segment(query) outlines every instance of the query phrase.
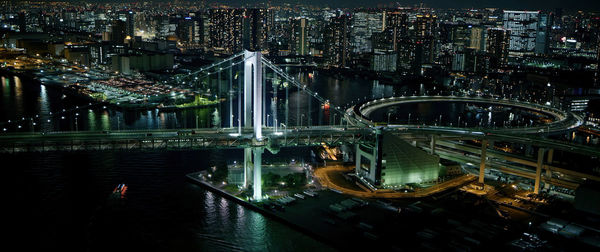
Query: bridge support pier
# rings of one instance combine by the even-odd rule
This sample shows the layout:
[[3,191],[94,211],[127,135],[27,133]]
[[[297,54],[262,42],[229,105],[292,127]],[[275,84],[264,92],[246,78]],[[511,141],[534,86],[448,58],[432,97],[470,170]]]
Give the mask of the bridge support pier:
[[482,140],[481,155],[480,165],[479,176],[479,180],[478,182],[483,185],[484,183],[485,170],[486,166],[486,162],[487,156],[486,158],[487,150],[488,140],[484,139]]
[[547,159],[545,168],[546,172],[545,177],[547,181],[544,185],[544,189],[548,190],[549,188],[550,190],[550,182],[549,182],[552,177],[552,172],[549,168],[548,166],[552,164],[553,160],[553,157],[554,149],[549,149],[547,153]]
[[433,135],[431,136],[430,149],[432,155],[435,155],[436,138],[436,137],[437,136]]
[[541,176],[541,171],[543,166],[543,162],[545,151],[545,149],[543,148],[539,148],[538,151],[538,155],[536,168],[535,179],[534,189],[534,193],[537,194],[539,193]]
[[531,157],[533,154],[533,146],[530,144],[526,144],[525,151],[525,156],[527,156]]
[[252,148],[244,148],[244,172],[243,177],[244,175],[243,188],[247,188],[250,183],[251,179],[252,163]]
[[262,179],[261,169],[262,163],[262,157],[263,149],[258,147],[256,148],[252,148],[252,151],[254,155],[254,164],[253,191],[254,189],[253,196],[254,200],[258,200],[258,201],[262,200],[262,183],[261,185]]

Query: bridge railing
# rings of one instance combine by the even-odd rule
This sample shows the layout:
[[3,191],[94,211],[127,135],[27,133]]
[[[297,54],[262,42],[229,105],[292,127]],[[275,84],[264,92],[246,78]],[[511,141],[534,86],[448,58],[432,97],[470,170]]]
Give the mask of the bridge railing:
[[158,149],[210,149],[221,148],[225,149],[268,146],[277,148],[284,147],[318,146],[323,144],[337,146],[345,144],[351,145],[373,141],[372,136],[368,130],[360,128],[334,128],[316,127],[315,128],[289,129],[275,132],[270,130],[266,132],[264,141],[258,142],[252,139],[252,133],[246,133],[238,135],[230,131],[222,131],[217,133],[206,131],[182,135],[176,134],[146,134],[136,131],[119,134],[101,134],[97,132],[79,132],[75,135],[68,133],[57,133],[52,135],[32,134],[25,138],[17,136],[13,138],[3,137],[0,142],[0,153],[39,152],[62,151],[137,150]]
[[[452,100],[479,103],[485,103],[485,102],[507,106],[536,110],[542,113],[548,114],[554,117],[555,121],[548,124],[534,126],[500,127],[471,127],[473,128],[488,132],[509,132],[517,130],[521,132],[530,134],[535,133],[563,132],[582,125],[583,120],[575,114],[544,105],[527,102],[522,102],[505,99],[482,98],[476,97],[444,96],[403,96],[399,97],[393,97],[377,99],[356,105],[351,111],[357,117],[373,125],[377,124],[367,117],[374,110],[381,106],[387,106],[399,103],[405,103],[423,101],[441,101]],[[450,128],[461,129],[461,127],[447,127]]]

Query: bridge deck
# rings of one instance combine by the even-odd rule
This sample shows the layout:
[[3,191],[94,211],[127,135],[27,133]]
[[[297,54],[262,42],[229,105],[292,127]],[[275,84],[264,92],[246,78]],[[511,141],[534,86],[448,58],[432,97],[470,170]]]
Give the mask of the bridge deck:
[[327,129],[320,127],[305,129],[291,129],[275,131],[271,128],[265,128],[265,139],[259,141],[253,140],[251,130],[245,130],[239,135],[235,129],[224,129],[220,130],[212,129],[162,130],[140,131],[96,132],[61,132],[8,134],[0,136],[0,153],[60,151],[89,151],[112,150],[177,149],[209,149],[222,148],[227,149],[264,146],[270,148],[301,146],[315,146],[325,144],[330,145],[353,144],[372,141],[368,130],[362,129],[349,129],[337,128]]

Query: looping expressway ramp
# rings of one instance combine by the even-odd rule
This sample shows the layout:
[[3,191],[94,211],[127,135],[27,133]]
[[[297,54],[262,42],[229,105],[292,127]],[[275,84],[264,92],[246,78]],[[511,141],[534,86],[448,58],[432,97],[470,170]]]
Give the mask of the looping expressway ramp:
[[[563,168],[553,158],[554,152],[559,151],[600,158],[600,148],[550,139],[546,135],[561,134],[571,132],[583,124],[582,116],[543,105],[504,99],[493,99],[474,97],[440,96],[407,96],[385,98],[374,100],[353,106],[346,111],[346,116],[353,118],[357,126],[363,126],[390,131],[417,146],[443,158],[461,163],[480,167],[480,169],[493,169],[501,172],[535,180],[535,193],[539,190],[540,183],[574,189],[580,184],[587,180],[600,181],[600,176],[594,174],[579,167]],[[369,116],[376,110],[395,105],[422,102],[463,102],[501,106],[515,107],[531,111],[551,117],[553,121],[547,124],[529,127],[483,128],[464,128],[426,125],[390,124],[373,121]],[[526,146],[532,150],[533,154],[517,155],[495,147],[494,143],[505,143]],[[537,149],[537,155],[533,149]]]

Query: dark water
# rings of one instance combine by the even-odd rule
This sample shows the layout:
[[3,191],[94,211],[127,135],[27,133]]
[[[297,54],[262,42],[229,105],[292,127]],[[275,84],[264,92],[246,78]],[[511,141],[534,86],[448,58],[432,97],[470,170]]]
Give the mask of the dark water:
[[389,114],[390,123],[413,124],[433,124],[445,126],[457,126],[459,123],[461,127],[501,127],[508,126],[515,127],[536,126],[544,124],[540,119],[552,119],[549,115],[534,114],[529,111],[514,107],[496,106],[489,107],[489,105],[476,103],[454,102],[426,102],[422,103],[410,103],[392,106],[374,111],[369,117],[375,120],[382,122],[386,122]]
[[[242,158],[242,151],[145,152],[121,153],[108,152],[86,153],[57,153],[2,155],[3,171],[4,184],[11,188],[7,206],[13,211],[10,219],[16,224],[9,226],[12,234],[24,241],[21,245],[25,251],[37,248],[59,248],[71,251],[115,251],[191,251],[229,251],[244,250],[248,251],[287,250],[292,248],[300,250],[324,250],[328,247],[279,223],[229,201],[186,181],[183,175],[213,165],[228,156]],[[110,199],[109,194],[118,183],[128,183],[127,199]]]
[[[228,101],[221,103],[220,106],[183,110],[172,112],[164,112],[156,110],[142,111],[119,111],[94,104],[90,106],[88,102],[68,96],[63,96],[63,91],[55,88],[29,83],[25,83],[18,77],[2,76],[0,94],[0,127],[10,132],[95,130],[168,129],[206,127],[229,127],[231,118],[233,118],[233,126],[237,126],[238,117],[237,98],[232,99],[233,117],[230,117]],[[310,88],[323,97],[330,99],[331,104],[343,107],[360,100],[391,96],[395,93],[392,86],[378,84],[378,82],[363,79],[351,78],[340,80],[314,72],[314,77],[309,78],[309,73],[303,72],[295,75]],[[332,114],[324,112],[320,103],[303,92],[298,92],[297,88],[289,88],[288,125],[307,125],[311,116],[311,125],[330,124],[334,118]],[[277,107],[278,123],[285,122],[285,90],[279,90]],[[268,98],[265,110],[270,114],[273,109]],[[269,127],[274,124],[274,118],[268,118]],[[274,89],[268,89],[269,96],[273,97]],[[341,118],[337,114],[336,123]]]
[[[186,181],[185,174],[205,169],[220,162],[241,161],[243,153],[238,150],[212,151],[55,153],[33,153],[10,155],[1,155],[3,178],[8,198],[10,240],[24,251],[43,248],[60,249],[64,251],[251,251],[328,251],[330,247],[284,225],[238,205]],[[82,130],[101,130],[196,127],[196,117],[201,128],[210,126],[215,108],[192,109],[174,112],[145,111],[141,112],[123,112],[97,106],[89,106],[87,102],[64,96],[61,90],[23,81],[19,77],[3,76],[0,91],[0,127],[10,132]],[[323,96],[333,98],[332,103],[341,104],[369,96],[391,96],[393,88],[362,79],[338,80],[317,74],[309,79],[307,73],[296,75]],[[266,153],[263,157],[266,163],[271,159],[310,159],[310,149],[284,149],[277,156]],[[290,89],[290,109],[308,115],[308,97]],[[120,183],[126,183],[129,188],[126,200],[109,199],[112,189]],[[314,124],[319,121],[318,106],[315,102],[312,107]],[[228,125],[225,116],[220,115],[224,124]],[[298,120],[290,114],[290,121]],[[226,102],[222,109],[229,109]]]

